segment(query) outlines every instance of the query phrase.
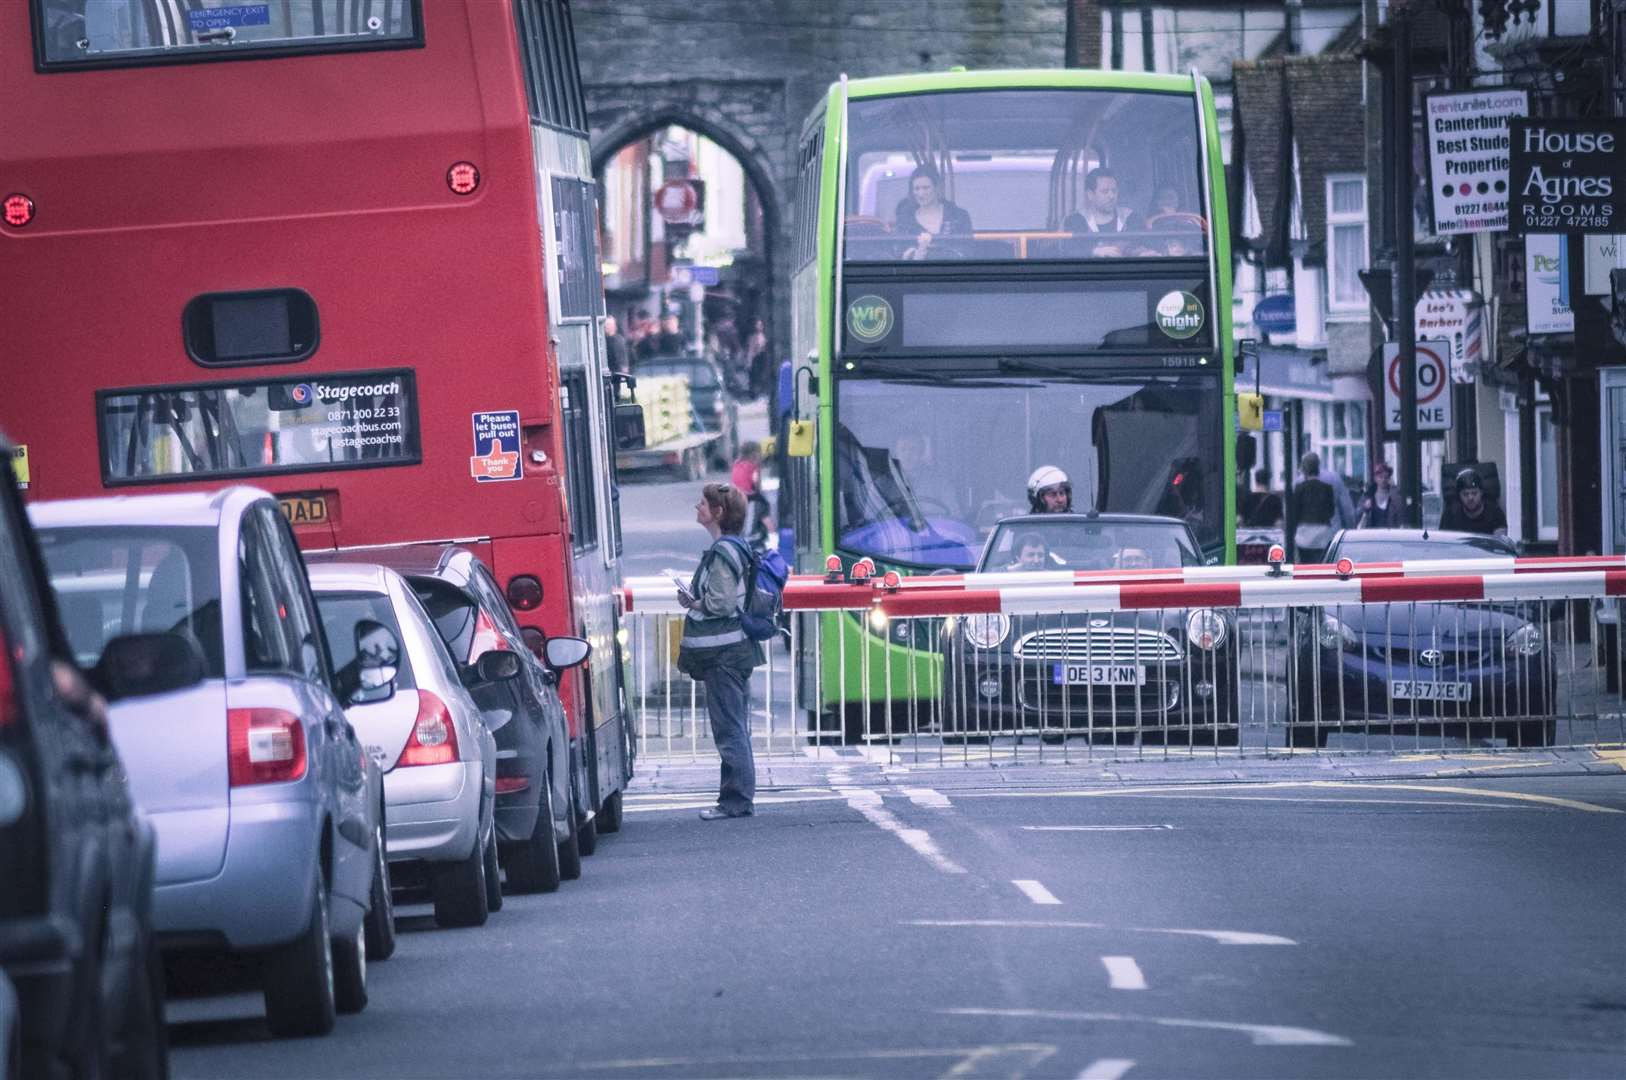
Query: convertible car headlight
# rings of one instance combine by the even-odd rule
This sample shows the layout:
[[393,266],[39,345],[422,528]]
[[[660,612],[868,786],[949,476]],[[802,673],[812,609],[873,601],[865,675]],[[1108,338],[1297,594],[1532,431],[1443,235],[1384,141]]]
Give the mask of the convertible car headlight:
[[1526,623],[1507,637],[1506,650],[1508,654],[1521,657],[1530,657],[1539,654],[1544,646],[1543,634],[1538,626]]
[[1008,616],[1001,614],[968,615],[964,621],[964,631],[966,639],[971,645],[979,649],[993,649],[1004,641],[1010,632],[1011,622]]
[[1359,643],[1357,636],[1349,626],[1331,614],[1323,613],[1318,638],[1322,647],[1330,649],[1337,648],[1356,649]]
[[1227,624],[1222,616],[1211,609],[1202,608],[1192,611],[1187,617],[1186,632],[1189,643],[1194,647],[1205,650],[1215,650],[1225,642],[1228,632]]

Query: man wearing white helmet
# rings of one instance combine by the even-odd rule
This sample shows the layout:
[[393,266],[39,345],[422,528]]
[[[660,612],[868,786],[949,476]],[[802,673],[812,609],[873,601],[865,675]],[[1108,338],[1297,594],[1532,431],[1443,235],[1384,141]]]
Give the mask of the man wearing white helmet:
[[1072,487],[1067,474],[1058,467],[1045,465],[1036,469],[1028,478],[1027,491],[1032,513],[1068,513],[1072,511]]

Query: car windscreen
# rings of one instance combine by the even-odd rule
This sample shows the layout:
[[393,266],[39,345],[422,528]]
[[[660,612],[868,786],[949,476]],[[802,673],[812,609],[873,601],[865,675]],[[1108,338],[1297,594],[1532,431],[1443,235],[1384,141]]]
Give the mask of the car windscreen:
[[281,0],[242,4],[225,0],[184,0],[180,2],[145,0],[33,0],[34,24],[40,61],[47,68],[90,67],[110,64],[153,63],[328,51],[401,47],[421,43],[420,4],[411,0],[383,3],[348,0]]
[[715,372],[711,365],[703,363],[677,363],[647,362],[634,364],[633,375],[638,376],[681,376],[687,378],[691,387],[703,389],[715,388],[719,383]]
[[59,613],[78,664],[94,667],[109,640],[126,634],[174,632],[190,636],[200,647],[208,677],[221,678],[224,674],[217,531],[209,526],[47,526],[38,530],[41,549],[56,597]]
[[472,650],[478,612],[477,605],[452,584],[433,578],[416,576],[409,579],[412,589],[425,608],[453,660],[458,663],[467,663]]
[[414,377],[410,371],[394,369],[336,375],[312,375],[99,391],[96,397],[104,481],[110,485],[214,477],[234,477],[408,464],[419,461],[419,429]]
[[1203,256],[1208,232],[1201,179],[1202,156],[1196,100],[1190,93],[1096,89],[1026,89],[961,90],[854,99],[849,105],[848,173],[843,211],[845,256],[848,261],[1053,259]]
[[410,660],[392,604],[386,595],[368,592],[316,592],[315,597],[328,642],[334,671],[343,679],[345,674],[356,666],[358,649],[355,631],[357,623],[364,619],[378,622],[390,630],[403,645],[398,654],[395,685],[398,690],[416,689]]
[[1203,562],[1186,529],[1177,523],[1090,521],[1024,522],[1002,523],[994,532],[979,569],[990,572],[1008,572],[1050,570],[1085,570],[1170,568],[1199,565]]
[[1346,557],[1357,563],[1423,560],[1457,560],[1508,557],[1515,554],[1515,550],[1506,543],[1491,537],[1470,537],[1436,540],[1360,540],[1346,537],[1327,558],[1334,560]]
[[971,568],[984,539],[1000,519],[1028,512],[1026,478],[1041,465],[1057,466],[1070,476],[1075,510],[1169,516],[1185,521],[1205,547],[1222,543],[1223,503],[1218,381],[1208,376],[1053,378],[848,378],[838,383],[835,437],[835,488],[837,543],[844,549],[913,568]]

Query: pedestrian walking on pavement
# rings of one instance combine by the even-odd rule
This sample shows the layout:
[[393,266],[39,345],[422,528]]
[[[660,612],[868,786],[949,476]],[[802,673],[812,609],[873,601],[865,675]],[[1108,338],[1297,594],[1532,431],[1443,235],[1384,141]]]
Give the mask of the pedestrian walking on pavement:
[[749,718],[749,685],[752,670],[764,660],[759,644],[746,636],[740,617],[746,594],[750,551],[740,537],[747,511],[745,495],[731,484],[706,484],[696,505],[696,522],[706,529],[712,540],[687,588],[679,587],[679,602],[686,610],[677,668],[704,685],[712,733],[721,761],[718,803],[701,811],[702,820],[749,816],[754,812],[755,775]]

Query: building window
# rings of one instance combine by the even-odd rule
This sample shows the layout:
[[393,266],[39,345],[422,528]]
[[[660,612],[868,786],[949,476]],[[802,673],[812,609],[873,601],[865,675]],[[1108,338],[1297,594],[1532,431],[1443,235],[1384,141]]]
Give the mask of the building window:
[[1325,466],[1353,483],[1352,495],[1364,485],[1367,474],[1366,423],[1365,402],[1318,402],[1315,429],[1312,434],[1312,445]]
[[1558,474],[1556,441],[1551,404],[1537,404],[1535,419],[1537,449],[1537,500],[1537,525],[1536,534],[1538,540],[1556,540],[1558,536]]
[[1368,246],[1365,177],[1357,174],[1327,176],[1327,214],[1328,310],[1334,312],[1365,311],[1367,304],[1366,295],[1358,275],[1367,265]]

